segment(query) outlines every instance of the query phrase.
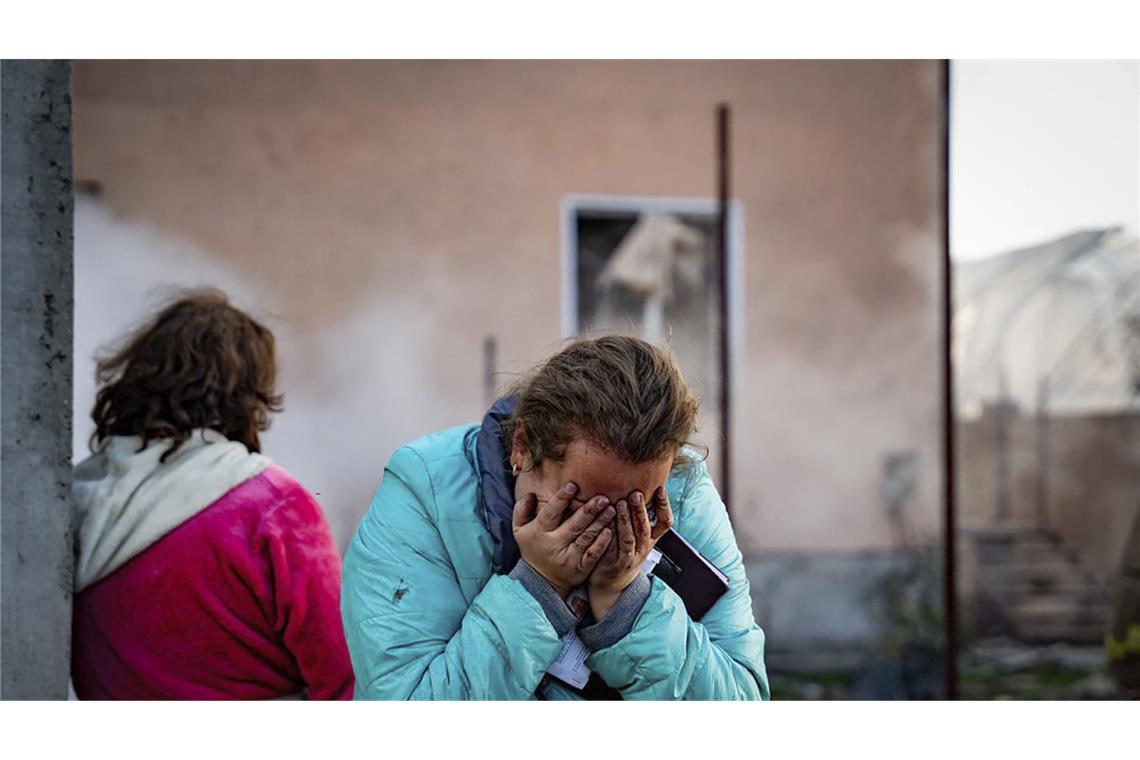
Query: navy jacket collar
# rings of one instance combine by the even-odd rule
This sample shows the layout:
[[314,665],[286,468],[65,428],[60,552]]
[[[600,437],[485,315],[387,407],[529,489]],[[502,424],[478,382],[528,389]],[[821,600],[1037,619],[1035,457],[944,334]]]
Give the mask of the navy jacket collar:
[[518,547],[513,535],[512,522],[514,503],[514,479],[510,472],[507,450],[502,435],[502,423],[509,419],[517,403],[517,397],[509,396],[498,400],[487,413],[477,434],[476,449],[483,521],[493,540],[492,568],[495,573],[507,573],[514,567],[519,558]]

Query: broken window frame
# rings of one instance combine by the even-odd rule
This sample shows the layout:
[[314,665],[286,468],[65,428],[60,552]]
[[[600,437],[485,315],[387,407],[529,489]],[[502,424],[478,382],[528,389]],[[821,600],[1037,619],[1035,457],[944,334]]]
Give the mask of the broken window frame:
[[[561,202],[561,323],[563,340],[581,335],[580,309],[578,220],[582,216],[619,216],[653,214],[666,214],[700,218],[715,225],[718,215],[718,204],[715,198],[657,196],[629,196],[582,194],[567,194]],[[744,309],[745,305],[745,234],[743,206],[739,200],[729,202],[726,239],[728,293],[722,295],[727,299],[729,342],[731,354],[730,412],[733,423],[737,422],[745,363]],[[716,431],[721,430],[720,411],[714,398],[708,398],[702,408],[702,418],[716,420]],[[713,462],[719,459],[720,440],[701,440],[709,449],[711,471],[716,472]],[[724,389],[718,371],[717,384]],[[733,424],[729,430],[739,430],[739,424]]]

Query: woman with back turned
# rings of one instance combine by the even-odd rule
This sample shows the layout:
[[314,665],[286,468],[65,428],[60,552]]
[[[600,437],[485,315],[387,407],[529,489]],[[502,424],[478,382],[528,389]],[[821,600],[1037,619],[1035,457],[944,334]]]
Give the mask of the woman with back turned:
[[260,454],[260,436],[282,404],[276,389],[275,341],[271,332],[213,291],[203,291],[173,302],[98,366],[92,456],[75,468],[73,490],[76,549],[72,676],[77,695],[84,699],[186,699],[351,698],[353,681],[338,610],[341,562],[320,505],[288,473]]
[[[615,336],[574,342],[541,365],[490,410],[481,425],[466,425],[430,435],[400,448],[389,461],[378,490],[346,553],[342,607],[359,699],[759,699],[770,695],[763,659],[764,634],[754,621],[748,583],[727,514],[703,462],[682,447],[696,427],[697,404],[670,356],[642,340]],[[643,569],[659,539],[671,527],[727,577],[727,590],[699,620],[693,620],[675,590]],[[573,630],[580,640],[589,676],[549,673]]]

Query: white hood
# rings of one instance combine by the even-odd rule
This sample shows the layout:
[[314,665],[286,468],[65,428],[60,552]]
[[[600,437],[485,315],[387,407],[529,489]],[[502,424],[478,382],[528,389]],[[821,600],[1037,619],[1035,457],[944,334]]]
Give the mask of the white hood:
[[222,497],[232,488],[256,476],[273,463],[266,457],[249,452],[243,444],[230,441],[214,430],[196,430],[165,463],[158,462],[171,442],[157,439],[140,452],[141,438],[114,436],[105,440],[100,451],[76,466],[73,475],[73,527],[77,550],[74,582],[77,592],[105,577],[165,535]]

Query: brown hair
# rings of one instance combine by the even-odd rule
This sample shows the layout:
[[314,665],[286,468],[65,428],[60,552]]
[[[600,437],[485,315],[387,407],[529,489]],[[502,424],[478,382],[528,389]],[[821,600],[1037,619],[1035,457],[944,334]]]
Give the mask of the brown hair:
[[635,337],[613,335],[595,338],[578,339],[541,364],[510,391],[519,398],[510,420],[503,426],[505,446],[510,450],[515,429],[521,424],[529,450],[530,466],[537,467],[547,458],[559,461],[564,457],[566,444],[582,437],[632,463],[656,461],[670,455],[678,465],[688,460],[681,456],[681,448],[696,429],[698,404],[670,353]]
[[122,347],[97,361],[96,381],[99,388],[92,414],[96,426],[90,446],[111,436],[139,436],[144,449],[150,440],[172,440],[172,445],[162,456],[163,462],[187,440],[194,429],[209,428],[245,445],[252,453],[260,450],[259,433],[269,428],[271,413],[282,410],[282,396],[275,392],[276,369],[275,340],[271,331],[232,305],[220,290],[203,290],[186,293],[160,311],[153,319],[128,337]]

